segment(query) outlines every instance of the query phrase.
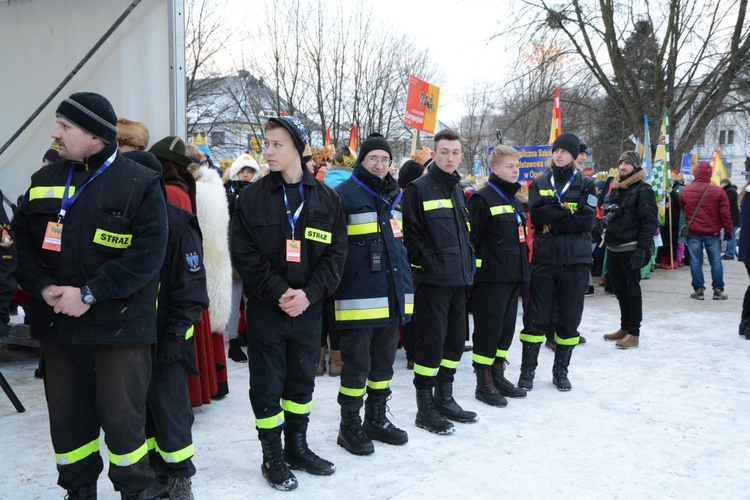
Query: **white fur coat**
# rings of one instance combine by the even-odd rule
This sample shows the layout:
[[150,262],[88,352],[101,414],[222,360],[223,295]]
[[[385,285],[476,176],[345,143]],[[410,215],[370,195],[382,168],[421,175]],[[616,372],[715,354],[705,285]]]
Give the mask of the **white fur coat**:
[[200,175],[196,181],[196,200],[198,220],[203,237],[204,263],[206,272],[207,288],[210,301],[209,313],[213,332],[226,333],[231,308],[232,290],[232,270],[228,239],[229,219],[225,190],[220,175],[214,170],[207,167],[200,167]]

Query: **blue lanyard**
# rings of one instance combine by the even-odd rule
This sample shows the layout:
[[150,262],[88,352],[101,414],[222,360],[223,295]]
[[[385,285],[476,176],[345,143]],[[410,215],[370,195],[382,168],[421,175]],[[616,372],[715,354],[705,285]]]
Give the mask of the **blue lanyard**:
[[396,198],[392,203],[387,200],[376,193],[368,186],[359,179],[352,173],[351,178],[356,184],[362,188],[371,195],[376,198],[381,200],[389,207],[392,215],[402,198],[403,193],[399,192],[398,196]]
[[576,177],[577,173],[575,169],[571,177],[567,182],[560,193],[558,193],[554,177],[554,172],[551,172],[551,185],[552,187],[558,202],[562,204],[562,198],[565,194],[569,188]]
[[513,208],[519,226],[523,225],[523,220],[516,207],[502,191],[490,181],[488,181],[488,185],[493,188],[502,199],[509,205]]
[[72,182],[75,166],[71,163],[69,170],[66,183],[65,190],[64,189],[60,210],[58,214],[58,223],[62,221],[70,207],[72,206],[84,190],[90,183],[104,172],[111,164],[115,158],[119,148],[116,148],[114,153],[110,156],[80,188],[76,189],[74,195],[70,198],[69,193]]
[[286,191],[285,185],[282,182],[282,186],[284,197],[284,202],[287,216],[291,229],[292,236],[292,240],[296,239],[295,238],[295,227],[302,210],[304,203],[304,192],[302,182],[301,180],[298,186],[300,195],[302,201],[301,203],[293,215],[292,216],[291,210]]

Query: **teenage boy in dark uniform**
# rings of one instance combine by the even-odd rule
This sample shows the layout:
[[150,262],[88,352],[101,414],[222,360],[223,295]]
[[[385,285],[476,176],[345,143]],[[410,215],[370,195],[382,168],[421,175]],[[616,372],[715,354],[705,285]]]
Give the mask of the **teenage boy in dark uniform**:
[[475,269],[475,255],[469,238],[470,220],[457,169],[463,158],[460,136],[454,131],[447,129],[435,134],[435,150],[432,154],[433,162],[426,174],[408,185],[404,192],[404,241],[414,273],[416,338],[414,376],[418,410],[415,425],[437,434],[448,434],[454,431],[453,425],[448,419],[464,423],[472,423],[478,420],[476,413],[462,409],[453,398],[453,383],[455,373],[464,349],[467,330],[466,289],[472,282]]
[[[247,305],[248,347],[250,379],[250,398],[263,451],[262,473],[272,487],[283,491],[297,488],[297,480],[289,468],[317,475],[329,475],[335,472],[335,466],[312,452],[307,445],[306,436],[317,364],[320,352],[321,300],[334,293],[343,271],[348,243],[346,225],[340,198],[334,192],[314,178],[301,161],[305,147],[309,140],[309,130],[298,118],[285,116],[268,120],[265,124],[265,153],[271,173],[245,188],[238,199],[232,225],[232,254],[235,267],[243,281]],[[286,436],[282,453],[281,432]]]

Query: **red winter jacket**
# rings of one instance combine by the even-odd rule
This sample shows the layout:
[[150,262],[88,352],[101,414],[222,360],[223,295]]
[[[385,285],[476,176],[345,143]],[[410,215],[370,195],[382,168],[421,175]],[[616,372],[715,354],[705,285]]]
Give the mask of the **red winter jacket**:
[[718,236],[723,226],[725,233],[732,231],[732,224],[728,199],[725,192],[721,187],[711,184],[711,176],[712,172],[710,164],[706,162],[700,162],[694,169],[695,181],[681,190],[679,200],[680,208],[684,211],[686,224],[690,221],[701,198],[708,185],[708,190],[690,227],[690,234],[698,236]]

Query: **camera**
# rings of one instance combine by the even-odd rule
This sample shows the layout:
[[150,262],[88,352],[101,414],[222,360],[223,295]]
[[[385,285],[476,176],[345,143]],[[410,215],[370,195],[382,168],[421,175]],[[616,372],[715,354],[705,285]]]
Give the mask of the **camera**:
[[622,209],[619,205],[615,204],[611,204],[603,209],[603,216],[601,220],[604,227],[607,227],[615,218],[619,217],[622,213]]

